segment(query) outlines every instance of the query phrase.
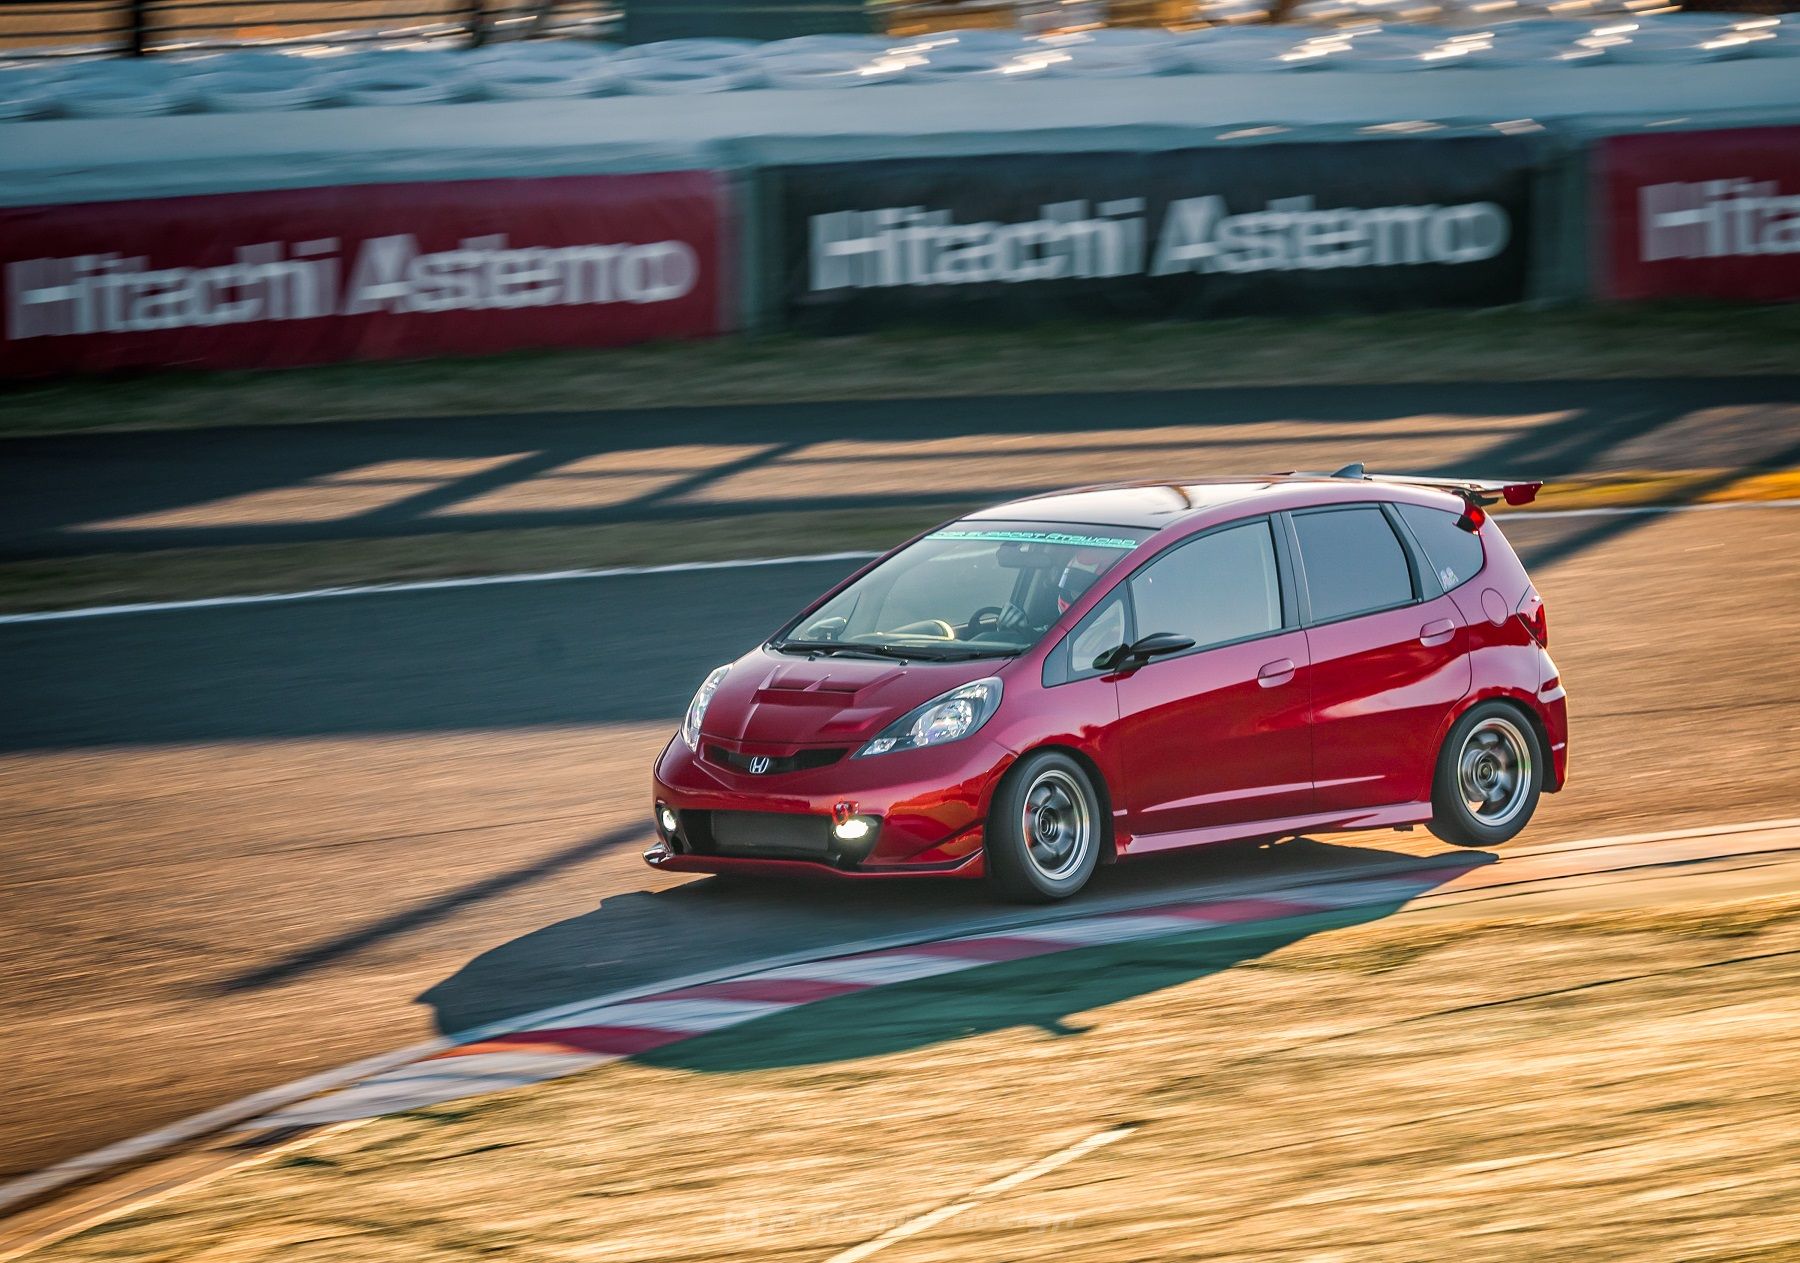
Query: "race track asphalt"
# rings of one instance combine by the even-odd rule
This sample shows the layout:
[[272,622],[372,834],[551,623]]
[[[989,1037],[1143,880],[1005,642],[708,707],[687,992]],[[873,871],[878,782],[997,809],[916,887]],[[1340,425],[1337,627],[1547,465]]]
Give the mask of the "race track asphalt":
[[[436,1032],[739,960],[963,920],[992,912],[979,884],[747,886],[683,880],[644,867],[648,766],[702,674],[769,632],[845,567],[837,563],[408,593],[0,626],[7,684],[0,696],[0,920],[10,939],[0,971],[0,1055],[11,1070],[0,1117],[0,1176],[22,1173],[249,1092]],[[1532,827],[1532,842],[1793,814],[1800,754],[1781,718],[1800,703],[1800,684],[1774,667],[1800,654],[1800,512],[1748,510],[1507,523],[1551,604],[1556,651],[1573,690],[1575,780]],[[1381,834],[1286,846],[1270,853],[1181,857],[1108,871],[1101,886],[1112,894],[1268,870],[1330,871],[1438,845],[1426,836]],[[1754,661],[1768,670],[1724,671],[1719,664]]]

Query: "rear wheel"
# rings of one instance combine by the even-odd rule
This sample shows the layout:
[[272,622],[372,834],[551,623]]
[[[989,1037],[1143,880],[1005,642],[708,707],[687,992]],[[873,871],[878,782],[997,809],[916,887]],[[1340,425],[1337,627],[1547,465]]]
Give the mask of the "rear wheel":
[[1486,702],[1473,707],[1452,728],[1439,755],[1433,790],[1434,815],[1428,826],[1439,839],[1461,846],[1495,846],[1510,840],[1522,830],[1533,815],[1542,792],[1545,758],[1534,726],[1517,708],[1502,702]]
[[986,865],[989,883],[1008,900],[1046,903],[1071,896],[1085,885],[1097,864],[1103,827],[1099,796],[1088,772],[1076,759],[1056,751],[1039,751],[1022,759],[997,791],[989,815],[985,837]]

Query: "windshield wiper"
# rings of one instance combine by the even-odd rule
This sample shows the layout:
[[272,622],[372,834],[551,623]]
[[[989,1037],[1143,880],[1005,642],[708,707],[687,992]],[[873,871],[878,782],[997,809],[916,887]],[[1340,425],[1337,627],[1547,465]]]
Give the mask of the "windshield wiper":
[[1015,657],[1024,651],[1022,648],[989,648],[987,649],[969,649],[938,654],[921,652],[918,656],[930,661],[962,661],[988,658]]
[[918,656],[908,651],[885,646],[853,645],[836,642],[783,640],[771,643],[771,647],[779,651],[795,651],[833,656],[856,656],[878,660],[910,660]]

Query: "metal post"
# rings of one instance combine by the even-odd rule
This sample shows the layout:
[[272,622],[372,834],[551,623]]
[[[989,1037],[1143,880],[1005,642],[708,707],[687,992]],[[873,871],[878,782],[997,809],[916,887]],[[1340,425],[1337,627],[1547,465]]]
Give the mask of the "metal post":
[[150,0],[126,0],[125,15],[128,25],[125,35],[127,56],[144,57],[148,50],[148,28],[150,12]]
[[479,47],[485,43],[486,36],[484,6],[484,0],[468,0],[467,21],[470,36],[469,47]]

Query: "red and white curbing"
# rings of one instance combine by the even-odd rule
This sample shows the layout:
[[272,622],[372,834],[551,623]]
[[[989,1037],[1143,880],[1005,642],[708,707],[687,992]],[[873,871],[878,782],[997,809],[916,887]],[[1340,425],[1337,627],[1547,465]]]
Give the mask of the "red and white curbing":
[[1378,878],[1346,880],[1282,891],[1279,897],[1250,897],[1188,902],[1097,915],[790,964],[582,1009],[563,1010],[541,1024],[475,1037],[259,1119],[268,1127],[319,1126],[419,1108],[558,1078],[822,1000],[1004,962],[1090,947],[1306,916],[1357,907],[1404,902],[1469,871],[1468,863],[1419,868]]

